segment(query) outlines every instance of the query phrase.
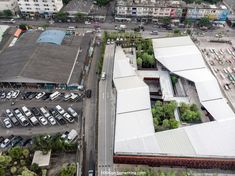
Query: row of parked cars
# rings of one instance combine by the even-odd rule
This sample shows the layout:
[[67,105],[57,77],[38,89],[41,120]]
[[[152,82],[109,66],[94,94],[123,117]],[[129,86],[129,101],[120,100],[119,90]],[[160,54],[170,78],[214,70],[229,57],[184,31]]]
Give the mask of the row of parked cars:
[[21,147],[26,147],[32,145],[32,139],[30,138],[25,138],[25,139],[20,136],[16,136],[12,135],[10,136],[6,138],[5,138],[1,136],[0,137],[0,146],[2,149],[12,147],[18,146],[17,145]]
[[38,108],[34,107],[30,108],[24,106],[21,108],[16,108],[12,110],[8,109],[6,109],[5,113],[7,117],[2,120],[3,123],[6,128],[13,128],[11,127],[20,125],[24,127],[30,125],[35,126],[39,125],[39,124],[44,126],[49,125],[56,125],[59,121],[59,124],[65,124],[66,122],[73,123],[77,117],[78,119],[80,114],[81,113],[78,113],[73,109],[70,107],[68,107],[67,111],[64,109],[59,105],[58,104],[55,108],[51,108],[49,109],[46,107],[42,107]]
[[52,92],[54,93],[46,92],[26,92],[24,93],[19,90],[15,90],[7,91],[1,90],[0,93],[0,98],[3,99],[14,99],[18,98],[21,93],[21,99],[27,100],[31,100],[34,99],[38,100],[40,99],[45,100],[49,99],[50,100],[54,100],[59,97],[62,97],[64,101],[70,101],[68,100],[74,101],[78,100],[78,99],[83,97],[84,96],[80,93],[62,93],[58,91]]

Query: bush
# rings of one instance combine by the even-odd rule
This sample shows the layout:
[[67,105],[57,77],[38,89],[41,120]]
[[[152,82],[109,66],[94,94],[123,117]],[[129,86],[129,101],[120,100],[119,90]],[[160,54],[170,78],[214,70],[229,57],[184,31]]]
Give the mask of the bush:
[[193,123],[194,122],[200,122],[200,117],[201,115],[197,107],[198,106],[194,104],[190,105],[183,103],[181,103],[179,109],[181,116],[181,120],[187,122]]

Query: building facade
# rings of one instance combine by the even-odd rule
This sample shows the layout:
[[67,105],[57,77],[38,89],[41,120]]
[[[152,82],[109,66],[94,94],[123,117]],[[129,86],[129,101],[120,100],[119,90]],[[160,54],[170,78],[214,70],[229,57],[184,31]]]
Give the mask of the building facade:
[[60,10],[63,6],[63,4],[62,0],[18,0],[18,2],[19,8],[22,14],[22,15],[29,16],[42,15],[46,16],[50,16],[60,11]]
[[207,17],[211,20],[214,20],[225,21],[228,15],[229,15],[229,11],[226,6],[222,5],[219,6],[206,4],[186,4],[185,2],[181,1],[160,1],[158,0],[154,1],[150,0],[136,1],[127,1],[119,0],[116,5],[116,17],[118,18],[122,17],[131,18],[135,17],[140,18],[146,18],[153,19],[165,17],[170,17],[173,19],[187,18],[190,19],[199,19],[203,17]]
[[11,10],[14,15],[18,10],[19,10],[17,2],[17,0],[0,0],[0,11],[7,10]]

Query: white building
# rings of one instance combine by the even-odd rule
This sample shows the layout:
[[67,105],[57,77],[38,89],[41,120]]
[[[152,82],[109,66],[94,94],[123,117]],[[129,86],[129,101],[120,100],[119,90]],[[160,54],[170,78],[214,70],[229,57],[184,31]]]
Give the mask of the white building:
[[[175,74],[188,80],[194,82],[197,90],[199,99],[201,103],[214,118],[213,122],[204,123],[161,132],[154,132],[150,103],[148,101],[150,97],[148,87],[143,81],[141,76],[138,76],[132,67],[124,53],[120,51],[121,49],[117,47],[115,56],[113,80],[117,91],[117,103],[114,153],[119,163],[122,156],[126,156],[124,164],[127,160],[134,164],[132,156],[138,156],[133,159],[138,159],[137,164],[146,164],[145,160],[141,160],[139,156],[146,157],[147,156],[156,156],[157,161],[162,160],[164,165],[166,165],[164,157],[174,156],[175,157],[189,157],[196,163],[198,158],[230,158],[234,165],[235,151],[235,143],[232,139],[235,134],[235,115],[221,91],[218,83],[216,79],[207,67],[199,50],[188,36],[182,37],[153,39],[153,45],[155,57],[169,70]],[[225,168],[225,166],[220,165],[219,167]],[[153,161],[154,157],[150,159]],[[211,168],[216,166],[210,166]]]
[[10,10],[14,13],[16,13],[18,11],[18,7],[17,0],[0,0],[0,11],[6,10]]
[[49,16],[60,11],[60,10],[63,6],[63,4],[62,0],[18,0],[19,10],[20,8],[21,13],[26,15],[33,16],[36,14],[42,14],[46,16]]

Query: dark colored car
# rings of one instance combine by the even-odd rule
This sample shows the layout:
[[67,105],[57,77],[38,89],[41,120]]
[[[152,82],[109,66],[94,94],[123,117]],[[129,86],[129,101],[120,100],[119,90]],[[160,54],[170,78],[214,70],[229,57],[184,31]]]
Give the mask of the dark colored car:
[[46,93],[42,98],[42,100],[46,100],[50,97],[51,93]]
[[23,138],[19,136],[15,137],[11,142],[11,146],[13,147],[17,145],[19,143],[21,143],[19,142],[23,140]]
[[32,143],[32,139],[30,138],[26,139],[22,139],[24,140],[20,141],[19,145],[23,147],[29,145],[33,144]]
[[31,108],[31,110],[34,115],[34,116],[38,117],[42,115],[41,114],[39,110],[35,107]]
[[86,89],[86,94],[87,98],[90,98],[91,96],[92,91],[89,89],[87,91]]
[[10,119],[15,126],[18,126],[19,124],[19,122],[15,116],[11,117]]
[[36,97],[38,93],[36,92],[31,92],[31,93],[28,97],[29,101],[30,100]]
[[4,140],[4,137],[0,136],[0,142],[1,144]]

